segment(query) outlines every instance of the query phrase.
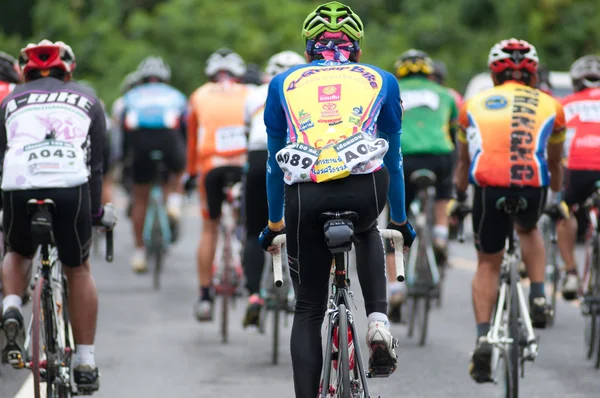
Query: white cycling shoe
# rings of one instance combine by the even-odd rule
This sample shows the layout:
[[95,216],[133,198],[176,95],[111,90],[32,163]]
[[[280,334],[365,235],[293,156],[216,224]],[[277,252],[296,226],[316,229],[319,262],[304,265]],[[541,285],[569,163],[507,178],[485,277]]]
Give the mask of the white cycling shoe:
[[571,301],[577,298],[580,287],[580,282],[578,276],[574,274],[567,274],[564,280],[562,288],[562,294],[565,300]]
[[137,273],[145,273],[147,270],[146,256],[145,249],[140,249],[136,248],[133,255],[131,259],[131,266],[133,271]]
[[395,352],[395,348],[398,344],[398,340],[392,336],[389,330],[389,324],[379,321],[375,321],[368,324],[367,339],[367,344],[369,348],[370,357],[369,362],[369,371],[372,377],[388,377],[397,369],[397,356]]

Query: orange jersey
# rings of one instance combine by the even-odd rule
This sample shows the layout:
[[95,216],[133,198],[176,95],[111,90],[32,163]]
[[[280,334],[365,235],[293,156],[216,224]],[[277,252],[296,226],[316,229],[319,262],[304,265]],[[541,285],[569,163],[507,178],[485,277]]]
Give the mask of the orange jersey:
[[499,187],[540,187],[547,186],[550,180],[545,151],[548,143],[560,143],[565,141],[565,118],[562,105],[552,97],[538,90],[513,82],[508,82],[478,94],[464,103],[459,114],[459,122],[461,129],[458,136],[459,141],[468,144],[471,162],[470,171],[470,182],[482,187],[490,186]]
[[215,167],[233,165],[242,165],[245,160],[245,154],[247,150],[247,140],[244,129],[244,104],[250,89],[243,84],[227,83],[207,83],[199,88],[190,96],[188,117],[187,168],[190,175],[197,174],[198,169],[204,173]]
[[562,101],[564,107],[567,125],[567,142],[565,147],[567,155],[567,167],[571,170],[600,170],[600,131],[600,88],[589,88],[565,97]]

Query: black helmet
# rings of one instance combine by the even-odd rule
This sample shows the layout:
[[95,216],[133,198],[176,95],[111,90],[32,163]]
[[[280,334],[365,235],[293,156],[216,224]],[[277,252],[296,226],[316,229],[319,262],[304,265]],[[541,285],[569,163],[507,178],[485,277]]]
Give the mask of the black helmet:
[[419,75],[430,76],[434,71],[434,63],[427,53],[416,49],[412,49],[403,53],[398,59],[395,64],[396,75],[399,79],[410,75]]
[[444,84],[447,78],[448,73],[447,70],[445,63],[442,61],[434,61],[434,70],[432,74],[432,76],[436,82],[442,85]]
[[0,51],[0,80],[5,82],[17,84],[21,81],[21,76],[18,67],[18,63],[16,59],[10,55],[4,52]]

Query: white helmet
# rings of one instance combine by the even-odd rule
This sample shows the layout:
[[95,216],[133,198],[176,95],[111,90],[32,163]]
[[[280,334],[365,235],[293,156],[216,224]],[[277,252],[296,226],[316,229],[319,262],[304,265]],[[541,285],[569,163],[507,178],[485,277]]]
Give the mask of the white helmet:
[[169,82],[171,78],[171,71],[170,67],[161,57],[153,56],[149,56],[140,62],[136,71],[137,77],[141,80],[154,77],[164,82]]
[[539,59],[535,47],[531,44],[524,40],[520,40],[513,38],[507,40],[503,40],[495,44],[490,50],[488,58],[488,65],[492,72],[497,73],[501,73],[508,69],[517,70],[525,70],[532,74],[536,73],[539,65]]
[[221,48],[210,55],[206,62],[205,73],[209,78],[216,76],[220,71],[224,71],[228,72],[235,77],[240,78],[244,76],[247,70],[245,62],[240,55],[227,48]]
[[579,91],[585,88],[596,88],[600,87],[600,56],[594,55],[587,55],[580,58],[573,63],[570,69],[570,73],[574,88]]
[[268,75],[272,77],[285,71],[294,66],[299,65],[307,63],[306,62],[305,58],[299,54],[293,51],[284,51],[274,55],[269,58],[265,71]]

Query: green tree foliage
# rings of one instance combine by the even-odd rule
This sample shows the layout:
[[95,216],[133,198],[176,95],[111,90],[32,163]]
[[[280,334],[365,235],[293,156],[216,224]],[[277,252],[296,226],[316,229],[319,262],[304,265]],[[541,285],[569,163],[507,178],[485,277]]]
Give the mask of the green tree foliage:
[[[309,0],[23,0],[9,1],[0,16],[0,49],[15,54],[29,42],[36,42],[43,38],[66,41],[74,48],[78,62],[76,76],[92,82],[100,95],[109,103],[119,95],[119,86],[124,76],[136,67],[140,60],[150,54],[163,56],[171,64],[173,71],[173,84],[186,93],[190,93],[205,80],[203,72],[205,60],[212,51],[221,46],[229,47],[240,53],[247,61],[262,64],[275,52],[289,49],[302,52],[304,44],[300,36],[301,26],[306,15],[320,2]],[[365,24],[364,61],[391,70],[397,55],[410,48],[420,48],[446,63],[450,72],[449,84],[463,89],[471,76],[486,69],[487,52],[494,43],[504,38],[517,37],[531,41],[537,47],[542,62],[554,70],[567,70],[576,57],[598,51],[597,44],[600,40],[600,8],[597,0],[371,0],[367,1],[347,0],[348,4],[361,16]]]

